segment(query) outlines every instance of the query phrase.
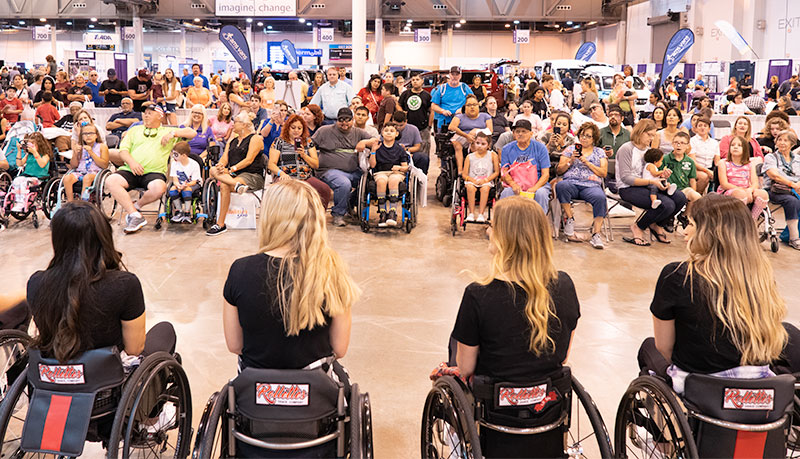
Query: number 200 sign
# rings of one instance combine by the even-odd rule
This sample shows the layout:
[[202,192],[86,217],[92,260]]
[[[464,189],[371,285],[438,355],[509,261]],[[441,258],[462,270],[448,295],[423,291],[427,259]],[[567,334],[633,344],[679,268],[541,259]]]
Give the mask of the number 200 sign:
[[424,43],[431,43],[431,28],[421,28],[419,29],[415,29],[415,33],[414,40],[415,42]]
[[530,43],[530,30],[514,30],[513,40],[515,44],[526,44]]

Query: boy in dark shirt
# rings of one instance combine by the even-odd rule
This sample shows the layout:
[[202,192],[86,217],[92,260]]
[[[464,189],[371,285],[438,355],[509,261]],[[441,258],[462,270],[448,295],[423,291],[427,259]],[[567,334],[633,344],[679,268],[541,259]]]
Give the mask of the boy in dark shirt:
[[[382,129],[383,143],[376,140],[373,144],[373,151],[370,156],[370,165],[373,169],[376,182],[376,190],[378,198],[379,218],[379,227],[397,226],[397,213],[396,208],[399,201],[399,183],[403,181],[408,168],[408,155],[404,148],[396,139],[398,135],[397,127],[392,123],[388,123]],[[386,195],[387,185],[389,190],[389,196],[390,208],[387,215],[386,206]]]

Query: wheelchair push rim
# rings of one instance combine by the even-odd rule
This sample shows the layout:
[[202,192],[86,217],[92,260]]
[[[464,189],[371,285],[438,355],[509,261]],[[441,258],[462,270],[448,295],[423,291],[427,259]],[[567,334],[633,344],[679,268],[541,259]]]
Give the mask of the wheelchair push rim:
[[625,392],[618,408],[615,429],[615,441],[614,448],[619,458],[694,458],[698,457],[698,451],[683,407],[669,387],[658,378],[646,375],[635,379]]
[[94,188],[95,198],[95,203],[108,220],[112,219],[116,213],[117,207],[117,203],[111,194],[105,191],[105,181],[112,173],[109,169],[105,169],[98,174],[95,178],[95,184]]
[[465,459],[478,458],[482,457],[481,449],[472,407],[464,392],[453,378],[445,376],[437,380],[426,398],[423,414],[421,438],[421,457],[426,459],[430,458],[439,459],[460,458]]
[[611,439],[598,408],[591,397],[577,379],[572,374],[572,395],[569,428],[565,440],[565,456],[572,458],[598,457],[607,458],[615,457]]
[[229,424],[230,420],[227,413],[228,397],[228,385],[226,384],[221,390],[210,397],[200,421],[199,425],[192,458],[197,459],[225,458],[232,457],[229,453]]
[[23,371],[13,384],[5,395],[4,401],[0,406],[0,453],[4,458],[9,457],[17,458],[26,457],[47,457],[42,454],[37,455],[29,454],[27,455],[20,449],[23,429],[27,415],[30,397],[30,387],[27,382],[27,373]]

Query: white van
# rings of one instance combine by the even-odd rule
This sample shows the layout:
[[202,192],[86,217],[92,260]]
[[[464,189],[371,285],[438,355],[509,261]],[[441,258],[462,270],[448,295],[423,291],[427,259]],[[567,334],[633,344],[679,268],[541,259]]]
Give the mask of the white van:
[[552,75],[560,82],[565,78],[566,73],[570,73],[571,78],[577,82],[579,76],[587,66],[595,67],[599,69],[607,68],[613,73],[613,67],[609,64],[589,62],[580,60],[564,59],[556,59],[554,60],[542,61],[535,63],[534,70],[539,79],[545,73]]
[[[616,72],[612,67],[604,65],[588,65],[583,69],[582,76],[590,76],[594,80],[597,87],[598,93],[601,100],[608,96],[613,88],[613,77]],[[633,89],[637,92],[637,97],[635,105],[635,112],[641,111],[648,101],[650,92],[645,83],[637,76],[633,76]]]

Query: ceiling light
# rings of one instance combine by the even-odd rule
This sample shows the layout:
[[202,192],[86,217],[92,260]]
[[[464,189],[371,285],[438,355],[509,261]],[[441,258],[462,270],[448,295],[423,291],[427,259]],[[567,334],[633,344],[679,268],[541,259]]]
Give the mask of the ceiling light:
[[194,18],[194,22],[198,23],[200,22],[200,18]]
[[466,20],[465,19],[461,19],[459,22],[461,23],[459,24],[465,24],[466,22]]
[[248,24],[253,22],[253,19],[251,18],[247,18],[246,21]]
[[263,26],[263,22],[259,22],[258,21],[257,26],[261,27]]
[[19,25],[25,25],[25,21],[21,20],[19,21]]
[[592,26],[597,24],[599,22],[595,21],[591,21],[585,24],[588,26]]
[[39,18],[40,22],[47,22],[47,19],[45,18],[40,18],[40,20]]
[[97,22],[97,18],[96,17],[92,17],[91,19],[90,17],[91,22]]
[[94,28],[95,27],[94,24],[89,24],[89,28]]
[[66,25],[69,26],[73,25],[72,21],[68,21],[67,20]]
[[544,24],[544,27],[551,28],[556,28],[560,27],[556,24],[552,23],[547,23],[549,24]]
[[518,24],[521,22],[518,20],[514,20],[513,22],[514,24]]
[[566,21],[566,25],[570,26],[573,25],[573,21]]
[[272,30],[274,28],[270,25],[268,26],[267,27],[268,30]]
[[457,28],[459,28],[463,25],[460,23],[456,23],[455,26]]
[[117,23],[116,20],[115,22],[114,20],[113,25],[115,25],[116,27]]
[[304,24],[307,21],[303,18],[299,18],[298,20],[299,22]]
[[505,24],[505,28],[510,28],[511,26],[511,24]]
[[575,25],[571,28],[574,29],[579,29],[580,27],[580,25]]

